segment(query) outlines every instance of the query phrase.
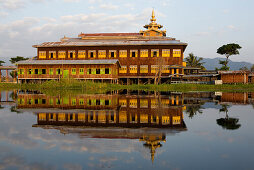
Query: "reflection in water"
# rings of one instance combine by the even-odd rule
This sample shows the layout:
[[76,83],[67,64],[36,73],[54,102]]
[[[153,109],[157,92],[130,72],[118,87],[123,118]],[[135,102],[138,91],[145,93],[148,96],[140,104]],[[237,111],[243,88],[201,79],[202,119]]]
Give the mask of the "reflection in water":
[[157,148],[162,146],[161,142],[166,140],[166,134],[172,134],[187,130],[183,118],[183,98],[178,95],[173,95],[169,97],[164,95],[154,96],[156,95],[122,95],[114,94],[106,95],[102,94],[94,95],[86,95],[66,96],[62,97],[58,96],[51,97],[44,94],[34,94],[20,93],[18,96],[18,110],[27,111],[27,110],[31,111],[37,115],[37,124],[32,126],[47,129],[56,129],[65,134],[76,133],[81,137],[94,138],[117,139],[138,139],[142,142],[145,142],[143,146],[149,148],[151,155],[151,160],[154,160],[155,153]]
[[217,119],[217,124],[223,127],[223,129],[231,130],[235,130],[240,128],[241,126],[242,125],[238,124],[239,120],[238,118],[232,118],[231,116],[231,119],[228,115],[228,108],[231,106],[227,104],[222,104],[221,106],[223,107],[218,111],[223,112],[225,112],[226,115],[225,118],[223,118]]
[[[212,107],[220,107],[220,111],[225,113],[225,118],[218,119],[214,117],[213,122],[217,119],[217,124],[226,129],[240,129],[239,119],[233,118],[229,116],[228,111],[230,106],[236,104],[240,105],[253,104],[254,93],[178,93],[174,92],[162,93],[142,92],[136,91],[132,92],[128,91],[118,93],[100,94],[91,95],[87,94],[58,96],[50,96],[39,92],[15,91],[17,92],[2,94],[1,104],[9,104],[11,111],[19,113],[24,112],[32,112],[37,118],[36,122],[31,123],[33,129],[46,131],[50,129],[56,130],[66,138],[66,136],[75,134],[80,139],[110,139],[116,141],[119,139],[127,139],[133,141],[139,141],[139,147],[145,149],[150,152],[149,156],[153,162],[160,150],[159,148],[165,149],[165,143],[168,137],[177,133],[184,134],[187,130],[185,123],[183,114],[184,112],[191,118],[203,113],[209,106],[207,103],[212,102],[219,104]],[[195,121],[193,118],[191,121]]]

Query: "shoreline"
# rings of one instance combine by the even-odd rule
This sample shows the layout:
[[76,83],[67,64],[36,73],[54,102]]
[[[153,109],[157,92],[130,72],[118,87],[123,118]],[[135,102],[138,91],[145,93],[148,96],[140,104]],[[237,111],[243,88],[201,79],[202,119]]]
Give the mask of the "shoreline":
[[153,85],[155,84],[139,85],[136,84],[130,85],[108,84],[104,83],[95,83],[88,81],[89,82],[84,82],[73,80],[69,81],[64,80],[59,82],[55,81],[48,81],[41,84],[24,84],[4,83],[0,83],[0,89],[7,90],[17,89],[24,90],[78,90],[96,92],[102,91],[119,90],[133,90],[156,91],[177,91],[181,92],[198,91],[221,91],[242,92],[254,92],[254,84],[237,84],[229,85],[231,84],[215,85],[192,84],[167,84]]

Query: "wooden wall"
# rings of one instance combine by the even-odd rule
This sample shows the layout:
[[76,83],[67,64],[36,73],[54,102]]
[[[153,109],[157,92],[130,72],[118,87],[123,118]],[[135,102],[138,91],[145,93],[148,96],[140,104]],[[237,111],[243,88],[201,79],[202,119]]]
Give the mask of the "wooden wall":
[[[19,74],[18,77],[20,79],[58,79],[63,78],[63,74],[61,75],[57,75],[56,70],[57,69],[68,70],[69,72],[69,76],[65,78],[84,79],[116,79],[118,76],[118,65],[116,64],[111,64],[103,65],[105,64],[95,65],[86,65],[82,64],[72,65],[71,64],[67,65],[62,65],[58,64],[60,65],[20,65],[19,64],[18,69],[24,69],[24,74]],[[110,68],[111,70],[111,74],[87,74],[87,69],[89,69],[90,68]],[[46,69],[46,74],[39,74],[41,75],[35,74],[28,74],[28,69]],[[79,73],[79,69],[81,68],[84,68],[84,75],[80,75]],[[76,75],[72,75],[72,68],[76,68]],[[54,71],[52,76],[51,74],[50,76],[49,72],[50,68],[53,68]]]
[[[104,59],[112,59],[109,55],[109,50],[116,50],[116,58],[113,58],[119,60],[121,65],[126,66],[127,66],[127,73],[125,74],[119,74],[120,77],[133,76],[154,76],[154,73],[151,73],[151,65],[156,65],[157,57],[151,57],[151,50],[153,49],[157,49],[159,50],[159,54],[161,57],[162,53],[162,49],[170,49],[170,57],[163,57],[165,65],[181,65],[182,67],[184,46],[182,45],[173,45],[171,46],[167,45],[149,46],[142,45],[138,46],[115,46],[111,47],[107,46],[103,46],[97,47],[99,46],[83,47],[42,47],[38,48],[38,54],[36,55],[39,55],[39,51],[46,51],[46,59],[43,60],[50,60],[49,55],[49,51],[56,51],[56,60],[58,60],[58,51],[65,51],[66,55],[65,60],[82,60],[86,59],[93,60],[99,59],[98,56],[98,50],[106,50],[106,58],[101,58]],[[131,65],[138,65],[138,72],[136,73],[129,73],[129,66]],[[173,57],[173,49],[181,49],[181,57]],[[140,73],[140,65],[148,65],[148,73]],[[119,50],[127,50],[127,58],[120,58],[119,55]],[[96,52],[96,58],[88,58],[88,51],[90,50],[95,50]],[[86,53],[85,58],[79,58],[77,57],[79,49],[80,50],[85,50]],[[149,57],[145,58],[140,57],[140,51],[143,50],[148,50],[148,56]],[[130,57],[130,50],[138,50],[138,56],[135,58]],[[75,51],[75,58],[72,59],[68,58],[68,51]],[[179,69],[179,74],[183,74],[183,69]]]
[[248,74],[244,73],[234,73],[230,74],[221,74],[221,79],[223,83],[223,84],[227,84],[240,83],[248,83]]

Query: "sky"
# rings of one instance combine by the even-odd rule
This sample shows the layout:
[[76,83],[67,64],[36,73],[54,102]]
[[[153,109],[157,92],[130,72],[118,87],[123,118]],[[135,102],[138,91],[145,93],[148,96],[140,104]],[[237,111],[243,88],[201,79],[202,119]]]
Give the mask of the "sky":
[[59,41],[63,36],[72,37],[77,37],[80,32],[89,33],[114,32],[138,32],[143,29],[144,24],[149,24],[152,10],[154,9],[158,24],[165,26],[162,28],[167,30],[167,36],[188,43],[188,46],[185,52],[185,56],[192,52],[198,57],[209,58],[224,57],[216,53],[217,49],[224,44],[233,43],[238,43],[242,48],[239,55],[229,57],[234,61],[245,61],[254,63],[254,24],[253,20],[254,16],[254,0],[0,0],[0,58],[20,56],[29,57],[36,56],[36,49],[32,45],[48,42]]

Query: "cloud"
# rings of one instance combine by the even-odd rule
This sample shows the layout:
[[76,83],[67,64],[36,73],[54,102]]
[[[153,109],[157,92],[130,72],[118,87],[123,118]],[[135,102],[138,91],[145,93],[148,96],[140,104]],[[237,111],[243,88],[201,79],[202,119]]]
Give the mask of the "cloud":
[[31,45],[37,44],[48,41],[58,41],[65,35],[69,37],[76,37],[81,32],[93,33],[96,32],[137,32],[141,29],[144,24],[148,23],[151,13],[151,9],[145,9],[137,14],[130,13],[122,14],[112,15],[105,13],[94,13],[86,14],[82,13],[74,15],[65,15],[58,18],[56,17],[24,17],[24,18],[0,25],[0,57],[4,55],[7,56],[15,56],[19,55],[24,56],[29,56],[31,57],[36,55],[36,49],[32,48]]
[[227,28],[232,30],[236,30],[237,28],[233,25],[228,25]]
[[103,9],[110,10],[115,10],[119,9],[119,6],[110,4],[101,4],[99,7]]
[[25,2],[26,4],[25,0],[0,0],[0,8],[5,9],[14,10],[25,6]]

